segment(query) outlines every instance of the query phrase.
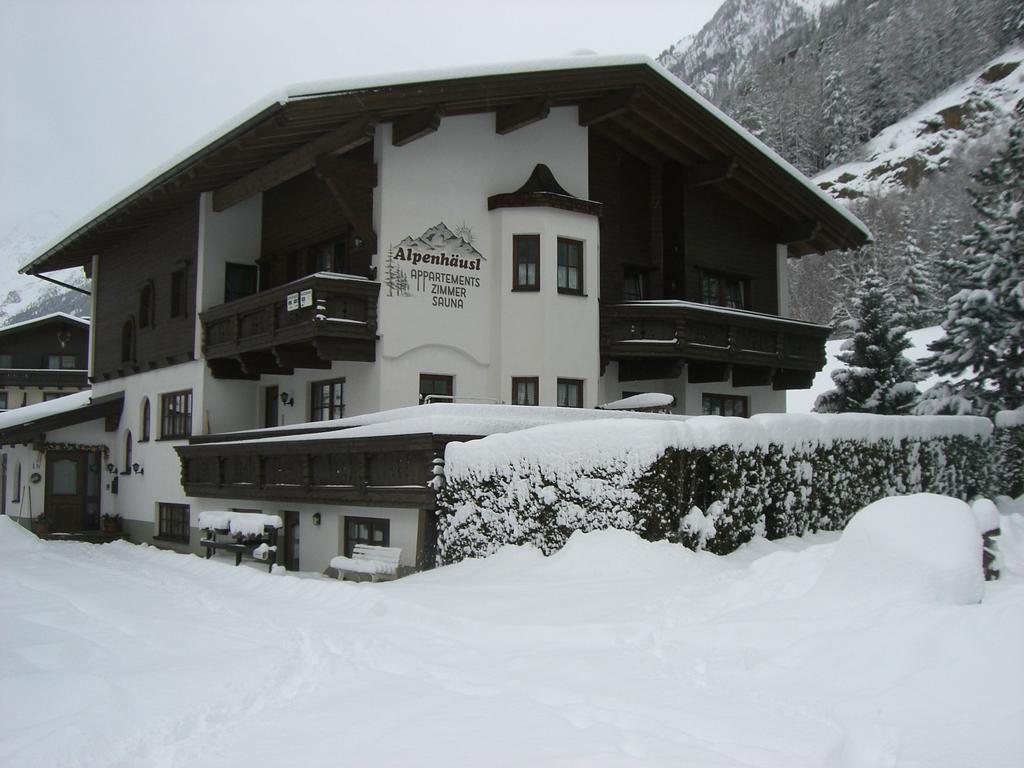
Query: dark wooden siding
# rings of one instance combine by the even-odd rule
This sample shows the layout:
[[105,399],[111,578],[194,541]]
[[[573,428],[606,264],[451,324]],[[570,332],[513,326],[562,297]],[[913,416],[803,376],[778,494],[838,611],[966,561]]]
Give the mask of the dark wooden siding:
[[[198,198],[193,202],[123,240],[100,254],[96,285],[96,318],[92,321],[96,335],[94,377],[106,379],[120,377],[193,359],[196,307],[196,269],[198,238]],[[154,325],[147,328],[139,328],[140,295],[144,285],[152,279],[155,290]],[[185,269],[185,298],[183,315],[171,318],[172,273]],[[135,326],[134,363],[122,362],[122,329],[129,319]]]
[[[10,332],[0,336],[0,354],[12,355],[11,368],[34,369],[47,368],[49,355],[74,355],[76,359],[74,368],[84,370],[88,362],[88,328],[77,323],[54,320]],[[56,336],[63,326],[70,334],[70,338],[66,346],[62,348]]]
[[591,131],[590,138],[589,198],[604,204],[601,226],[601,299],[607,301],[617,301],[622,298],[623,268],[627,266],[647,270],[658,266],[661,256],[652,252],[652,172],[650,167],[612,142]]
[[776,262],[776,245],[774,231],[762,220],[749,213],[746,209],[723,195],[709,185],[685,194],[684,221],[685,295],[677,298],[700,302],[700,269],[711,270],[748,279],[751,290],[750,310],[772,314],[778,313]]

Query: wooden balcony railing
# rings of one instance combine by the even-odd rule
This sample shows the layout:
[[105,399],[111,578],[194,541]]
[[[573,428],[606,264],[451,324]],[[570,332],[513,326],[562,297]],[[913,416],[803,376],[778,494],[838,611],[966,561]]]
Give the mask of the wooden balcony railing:
[[351,439],[331,438],[302,439],[300,435],[292,442],[205,442],[217,436],[201,438],[202,442],[176,447],[181,463],[181,483],[187,495],[201,497],[316,502],[429,509],[434,507],[436,495],[431,482],[434,458],[443,456],[444,446],[449,439],[467,439],[426,434]]
[[[317,273],[284,285],[215,307],[200,314],[203,330],[203,353],[208,362],[236,360],[251,372],[274,372],[273,368],[320,367],[320,363],[341,360],[371,361],[375,359],[378,303],[380,287],[378,282],[330,273]],[[263,370],[250,370],[263,360]]]
[[[825,364],[825,342],[831,331],[828,327],[776,316],[682,301],[665,300],[629,302],[601,306],[601,356],[607,360],[670,358],[703,363],[715,363],[744,367],[799,372],[818,372]],[[805,381],[807,376],[798,376],[799,381]]]
[[39,387],[72,387],[82,389],[88,387],[87,371],[83,370],[59,369],[0,369],[0,386]]

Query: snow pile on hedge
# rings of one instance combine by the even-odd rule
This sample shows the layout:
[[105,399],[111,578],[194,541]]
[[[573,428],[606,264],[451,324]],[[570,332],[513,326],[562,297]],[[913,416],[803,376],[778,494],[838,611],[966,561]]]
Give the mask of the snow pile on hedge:
[[974,512],[964,501],[934,494],[917,494],[909,496],[885,498],[869,505],[855,514],[845,528],[832,558],[826,566],[814,590],[815,596],[834,602],[904,599],[958,605],[979,603],[984,595],[984,581],[981,560],[981,538]]
[[202,511],[198,517],[198,527],[208,529],[227,531],[236,536],[261,536],[264,532],[264,526],[270,526],[279,529],[285,527],[281,516],[247,512],[215,511]]
[[550,425],[448,445],[445,458],[445,486],[439,494],[438,552],[442,563],[490,553],[505,544],[533,544],[547,554],[559,549],[573,532],[617,528],[636,532],[651,540],[667,539],[724,554],[758,534],[784,536],[814,530],[841,530],[852,511],[885,496],[927,491],[965,498],[989,491],[991,421],[977,417],[901,417],[854,414],[770,415],[742,419],[710,416],[668,421],[626,420]]

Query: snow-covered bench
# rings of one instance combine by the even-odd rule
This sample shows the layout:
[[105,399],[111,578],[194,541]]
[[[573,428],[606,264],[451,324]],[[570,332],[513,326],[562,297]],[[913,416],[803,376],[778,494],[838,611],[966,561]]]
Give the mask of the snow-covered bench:
[[330,566],[338,571],[338,578],[343,579],[345,573],[352,573],[369,575],[372,582],[396,578],[401,554],[401,548],[383,547],[361,544],[354,544],[352,557],[338,556],[330,560]]
[[268,571],[272,571],[276,559],[278,530],[284,527],[280,516],[257,513],[221,511],[207,511],[199,513],[198,526],[206,530],[206,536],[199,542],[206,550],[206,558],[210,559],[216,550],[232,551],[235,555],[235,566],[240,565],[243,555],[268,564]]

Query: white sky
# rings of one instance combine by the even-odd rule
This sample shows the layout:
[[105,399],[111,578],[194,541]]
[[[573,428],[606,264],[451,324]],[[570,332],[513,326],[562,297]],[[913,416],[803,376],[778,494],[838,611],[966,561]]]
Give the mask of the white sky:
[[288,83],[370,74],[559,56],[584,48],[604,54],[641,53],[654,57],[685,34],[697,31],[714,13],[723,0],[519,0],[515,3],[453,0],[369,0],[281,0],[0,0],[0,238],[1,243],[16,228],[51,237],[252,103]]

